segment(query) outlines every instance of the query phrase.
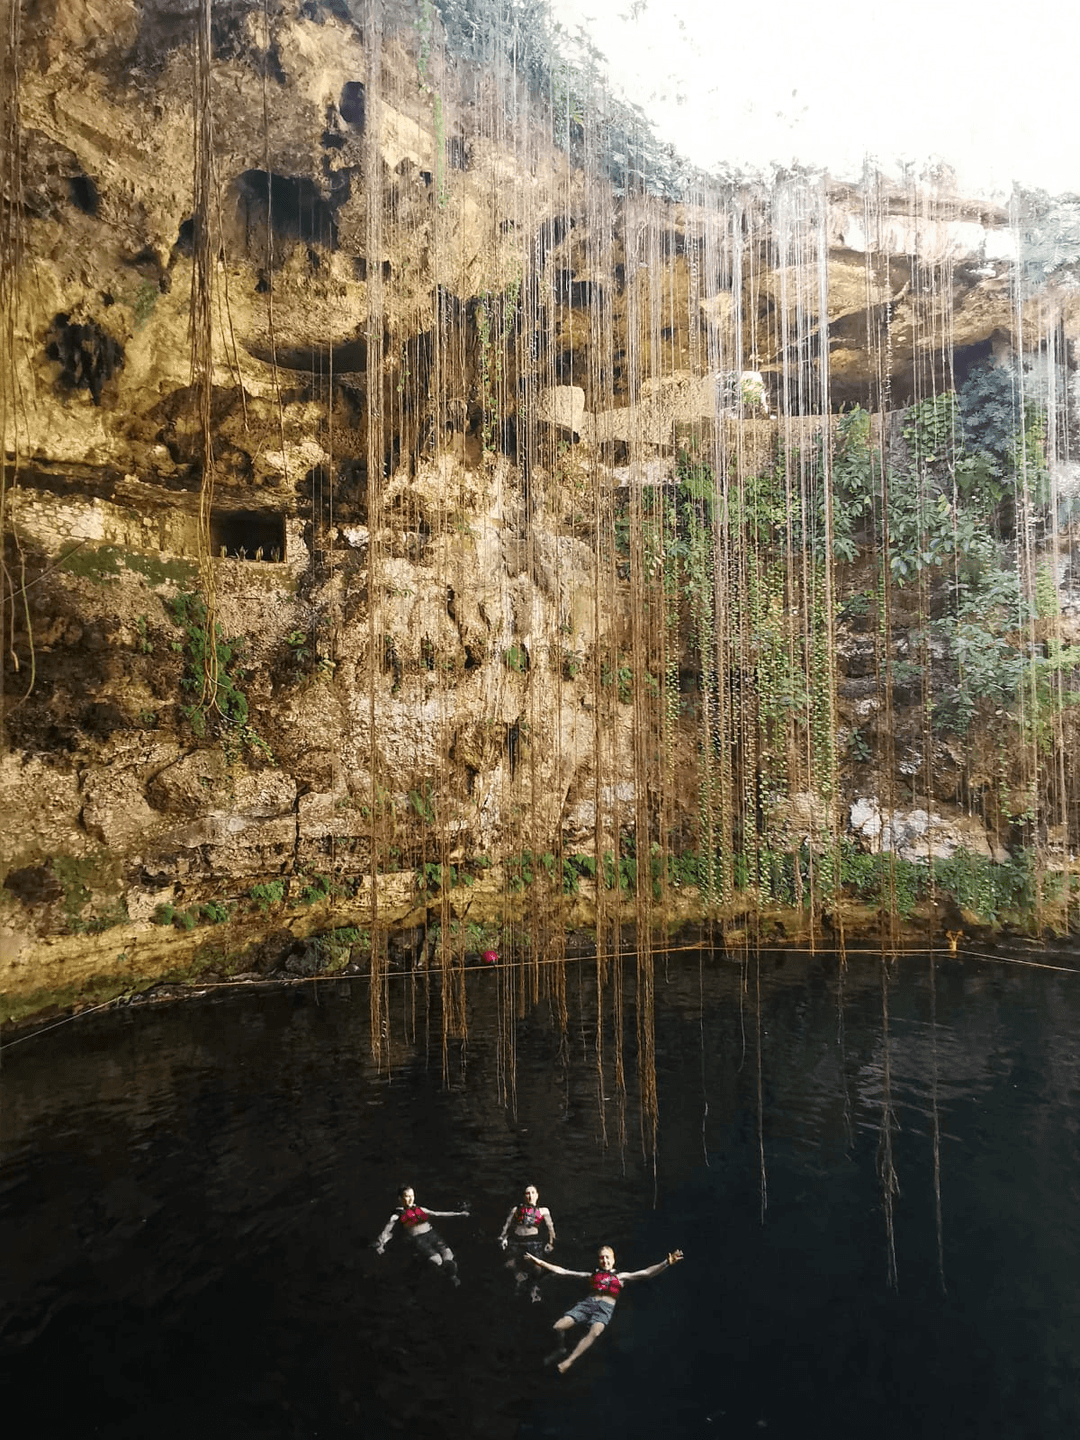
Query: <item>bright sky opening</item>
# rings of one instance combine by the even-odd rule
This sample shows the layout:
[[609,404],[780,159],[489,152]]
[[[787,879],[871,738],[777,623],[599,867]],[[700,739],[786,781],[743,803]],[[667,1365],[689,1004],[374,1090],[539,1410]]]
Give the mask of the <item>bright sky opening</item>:
[[868,154],[888,173],[943,164],[955,171],[958,189],[973,196],[1007,195],[1014,183],[1059,194],[1080,190],[1080,143],[1077,138],[1076,66],[1080,40],[1080,12],[1074,0],[1029,0],[1021,6],[959,4],[957,0],[911,0],[896,8],[846,0],[750,7],[696,0],[552,0],[555,16],[571,34],[583,28],[608,61],[612,87],[643,108],[662,138],[703,169],[758,169],[796,164],[827,170],[838,179],[858,179]]

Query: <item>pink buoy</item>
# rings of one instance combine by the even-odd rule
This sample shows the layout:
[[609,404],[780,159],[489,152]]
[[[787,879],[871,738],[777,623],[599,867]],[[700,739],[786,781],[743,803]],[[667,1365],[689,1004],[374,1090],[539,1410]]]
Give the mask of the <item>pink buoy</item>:
[[488,965],[494,964],[498,962],[499,956],[497,951],[490,949],[484,951],[482,955],[483,962]]

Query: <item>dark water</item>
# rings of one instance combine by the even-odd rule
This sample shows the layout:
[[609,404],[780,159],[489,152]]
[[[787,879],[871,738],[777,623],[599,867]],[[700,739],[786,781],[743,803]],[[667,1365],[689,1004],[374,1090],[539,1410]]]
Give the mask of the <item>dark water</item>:
[[[659,967],[656,1018],[661,1122],[658,1171],[642,1156],[633,1094],[621,1152],[611,1072],[602,1146],[590,965],[571,970],[569,1043],[562,1047],[543,1002],[516,1023],[517,1115],[501,1099],[496,975],[478,973],[471,987],[468,1050],[454,1046],[452,1084],[443,1085],[440,1053],[397,1043],[391,1075],[375,1073],[368,1056],[366,987],[346,981],[88,1016],[4,1051],[1,1213],[5,1272],[0,1357],[4,1411],[49,1436],[168,1437],[590,1437],[962,1437],[1055,1440],[1080,1434],[1080,1178],[1076,1104],[1080,1087],[1080,976],[993,960],[936,961],[909,955],[892,964],[885,1032],[880,961],[852,956],[840,995],[835,957],[787,953],[748,962],[680,954]],[[535,1180],[559,1227],[558,1262],[584,1269],[600,1241],[615,1244],[621,1269],[647,1266],[681,1244],[686,1263],[626,1290],[608,1332],[565,1378],[541,1367],[551,1322],[581,1295],[580,1282],[549,1277],[542,1305],[514,1299],[494,1237],[526,1182]],[[379,1259],[370,1248],[404,1180],[434,1209],[471,1202],[472,1217],[438,1222],[460,1260],[462,1288],[415,1260],[399,1237]],[[895,1287],[891,1287],[880,1169],[887,1088],[893,1120]],[[762,1222],[755,989],[761,983],[760,1096],[768,1207]],[[940,1151],[942,1263],[939,1267],[934,1165],[935,1098]],[[634,1092],[632,986],[627,987],[628,1081]],[[408,1009],[404,980],[394,990],[396,1027]],[[1070,967],[1072,953],[1042,957]]]

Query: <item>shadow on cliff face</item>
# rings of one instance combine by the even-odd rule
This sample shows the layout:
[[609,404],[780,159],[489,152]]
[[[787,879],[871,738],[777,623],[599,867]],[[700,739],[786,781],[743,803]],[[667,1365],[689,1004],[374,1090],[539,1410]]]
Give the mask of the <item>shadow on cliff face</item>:
[[[276,266],[284,261],[287,246],[295,243],[333,248],[337,241],[336,204],[324,198],[315,182],[305,176],[293,177],[251,168],[239,175],[230,187],[229,208],[238,229],[232,240],[240,241],[249,255],[261,259],[272,252]],[[335,198],[338,204],[347,197],[348,177],[347,172],[338,188],[343,192]],[[268,230],[276,243],[270,247]]]
[[[126,78],[135,73],[154,76],[166,68],[171,54],[190,45],[193,32],[193,7],[182,0],[141,0],[138,36],[133,46],[124,53],[118,64],[119,73]],[[263,0],[229,0],[229,3],[215,3],[211,26],[211,50],[214,61],[249,63],[253,69],[263,70],[276,85],[284,85],[287,78],[282,67],[277,43],[272,39],[268,48],[260,45],[245,21],[249,15],[262,16]]]
[[73,321],[67,313],[56,313],[46,339],[45,352],[48,359],[61,366],[57,382],[62,389],[73,390],[88,389],[95,406],[101,406],[104,385],[124,367],[124,350],[122,345],[92,319],[79,323]]
[[88,750],[117,731],[156,727],[160,707],[178,698],[180,661],[167,643],[156,643],[157,618],[142,616],[143,632],[133,648],[125,622],[118,616],[88,614],[77,590],[49,582],[51,575],[64,573],[108,579],[107,564],[115,556],[72,545],[60,562],[25,548],[20,556],[10,542],[4,553],[10,575],[18,576],[26,598],[12,606],[11,630],[3,657],[7,739],[13,748],[32,754],[72,756]]

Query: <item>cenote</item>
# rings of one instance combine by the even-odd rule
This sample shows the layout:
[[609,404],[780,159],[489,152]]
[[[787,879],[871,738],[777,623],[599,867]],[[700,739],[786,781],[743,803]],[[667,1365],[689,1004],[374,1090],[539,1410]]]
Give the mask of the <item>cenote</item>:
[[[0,1021],[6,1286],[0,1334],[7,1409],[50,1436],[484,1437],[1074,1437],[1078,1424],[1075,937],[1080,908],[1080,199],[1025,189],[970,196],[945,166],[743,169],[750,135],[731,129],[730,163],[706,173],[678,155],[538,0],[8,0],[0,38]],[[528,1182],[556,1216],[556,1262],[579,1270],[608,1242],[629,1271],[683,1249],[686,1261],[628,1286],[609,1331],[562,1377],[543,1366],[553,1320],[581,1296],[573,1280],[545,1276],[539,1303],[515,1296],[496,1238]],[[404,1184],[431,1210],[460,1263],[459,1289],[397,1240],[372,1248]],[[724,42],[717,63],[755,79],[777,68]]]
[[[213,995],[176,1004],[113,1009],[29,1036],[4,1051],[3,1219],[9,1279],[2,1324],[6,1405],[48,1434],[427,1437],[726,1436],[1059,1437],[1076,1434],[1080,1178],[1074,1110],[1080,1078],[1080,997],[1072,952],[1060,947],[963,955],[849,953],[684,951],[656,956],[655,1035],[659,1123],[654,1155],[643,1143],[636,1083],[634,986],[624,983],[628,1094],[619,1099],[610,1012],[597,1028],[595,963],[567,966],[565,1029],[547,999],[505,1010],[499,973],[476,968],[467,981],[467,1039],[450,1039],[444,1059],[422,981],[390,977],[386,1064],[371,1062],[364,976]],[[643,1268],[681,1245],[685,1263],[628,1289],[608,1330],[565,1378],[542,1366],[552,1321],[579,1297],[579,1282],[546,1276],[539,1305],[515,1295],[496,1240],[508,1208],[532,1181],[557,1222],[555,1261],[584,1269],[601,1241],[615,1245],[620,1268]],[[459,1259],[459,1290],[395,1239],[380,1258],[371,1247],[404,1181],[434,1210],[470,1206],[470,1217],[437,1222]]]

